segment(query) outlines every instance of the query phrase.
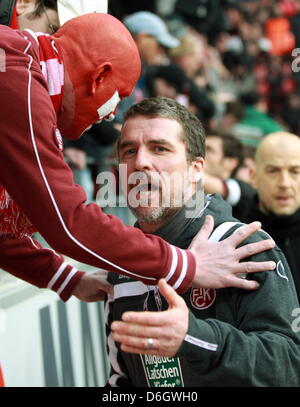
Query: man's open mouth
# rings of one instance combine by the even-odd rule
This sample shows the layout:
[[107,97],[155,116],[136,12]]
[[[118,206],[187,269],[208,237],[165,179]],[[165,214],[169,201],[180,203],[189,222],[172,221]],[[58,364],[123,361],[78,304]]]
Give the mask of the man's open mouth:
[[150,183],[146,183],[148,184],[142,183],[144,184],[139,184],[135,186],[134,187],[135,191],[138,192],[156,192],[159,188],[156,184]]

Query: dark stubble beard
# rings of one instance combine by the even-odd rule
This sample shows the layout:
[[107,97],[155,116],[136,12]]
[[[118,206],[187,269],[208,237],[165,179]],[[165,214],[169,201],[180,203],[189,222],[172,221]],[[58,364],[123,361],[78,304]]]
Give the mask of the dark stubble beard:
[[163,223],[167,221],[178,209],[179,208],[173,207],[161,207],[153,208],[150,212],[146,214],[140,213],[139,208],[134,208],[129,206],[129,208],[133,214],[137,219],[138,223],[145,224],[149,224],[153,225]]

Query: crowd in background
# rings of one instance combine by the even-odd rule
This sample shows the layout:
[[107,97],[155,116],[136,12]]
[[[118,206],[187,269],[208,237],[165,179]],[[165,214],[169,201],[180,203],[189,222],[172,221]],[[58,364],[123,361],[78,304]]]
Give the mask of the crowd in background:
[[[262,0],[258,1],[220,0],[196,0],[132,1],[109,0],[109,13],[113,15],[125,23],[135,39],[139,49],[143,67],[140,79],[132,95],[121,103],[114,122],[95,126],[79,141],[66,142],[66,157],[74,170],[76,181],[85,187],[89,200],[94,199],[96,190],[95,177],[99,170],[109,169],[113,153],[113,146],[121,126],[124,113],[129,106],[145,97],[159,95],[175,98],[191,110],[202,120],[207,132],[227,133],[239,140],[243,148],[243,157],[240,161],[240,166],[246,168],[252,165],[255,149],[262,137],[275,131],[284,130],[300,135],[300,28],[300,0]],[[159,38],[161,28],[156,20],[151,18],[156,16],[164,23],[173,42],[163,44]],[[240,177],[245,181],[249,181],[246,169]]]

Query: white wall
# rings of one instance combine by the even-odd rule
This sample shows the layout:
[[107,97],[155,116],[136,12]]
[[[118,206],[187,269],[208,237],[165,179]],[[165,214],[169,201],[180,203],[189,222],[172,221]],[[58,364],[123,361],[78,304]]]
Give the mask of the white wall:
[[106,381],[108,368],[106,356],[103,309],[103,303],[87,304],[72,298],[65,304],[59,300],[56,294],[49,291],[36,289],[24,283],[17,282],[18,288],[13,290],[10,297],[7,293],[4,299],[0,297],[0,358],[6,386],[30,387],[49,386],[103,386]]

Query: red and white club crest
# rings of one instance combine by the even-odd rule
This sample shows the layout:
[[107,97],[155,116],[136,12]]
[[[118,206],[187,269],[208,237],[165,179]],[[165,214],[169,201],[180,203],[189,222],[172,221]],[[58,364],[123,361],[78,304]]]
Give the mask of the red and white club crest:
[[194,308],[202,310],[207,308],[211,306],[214,302],[216,297],[216,290],[214,289],[198,288],[194,288],[191,290],[190,299],[191,303]]
[[63,151],[63,140],[60,132],[58,128],[54,128],[54,135],[55,141],[60,151]]

